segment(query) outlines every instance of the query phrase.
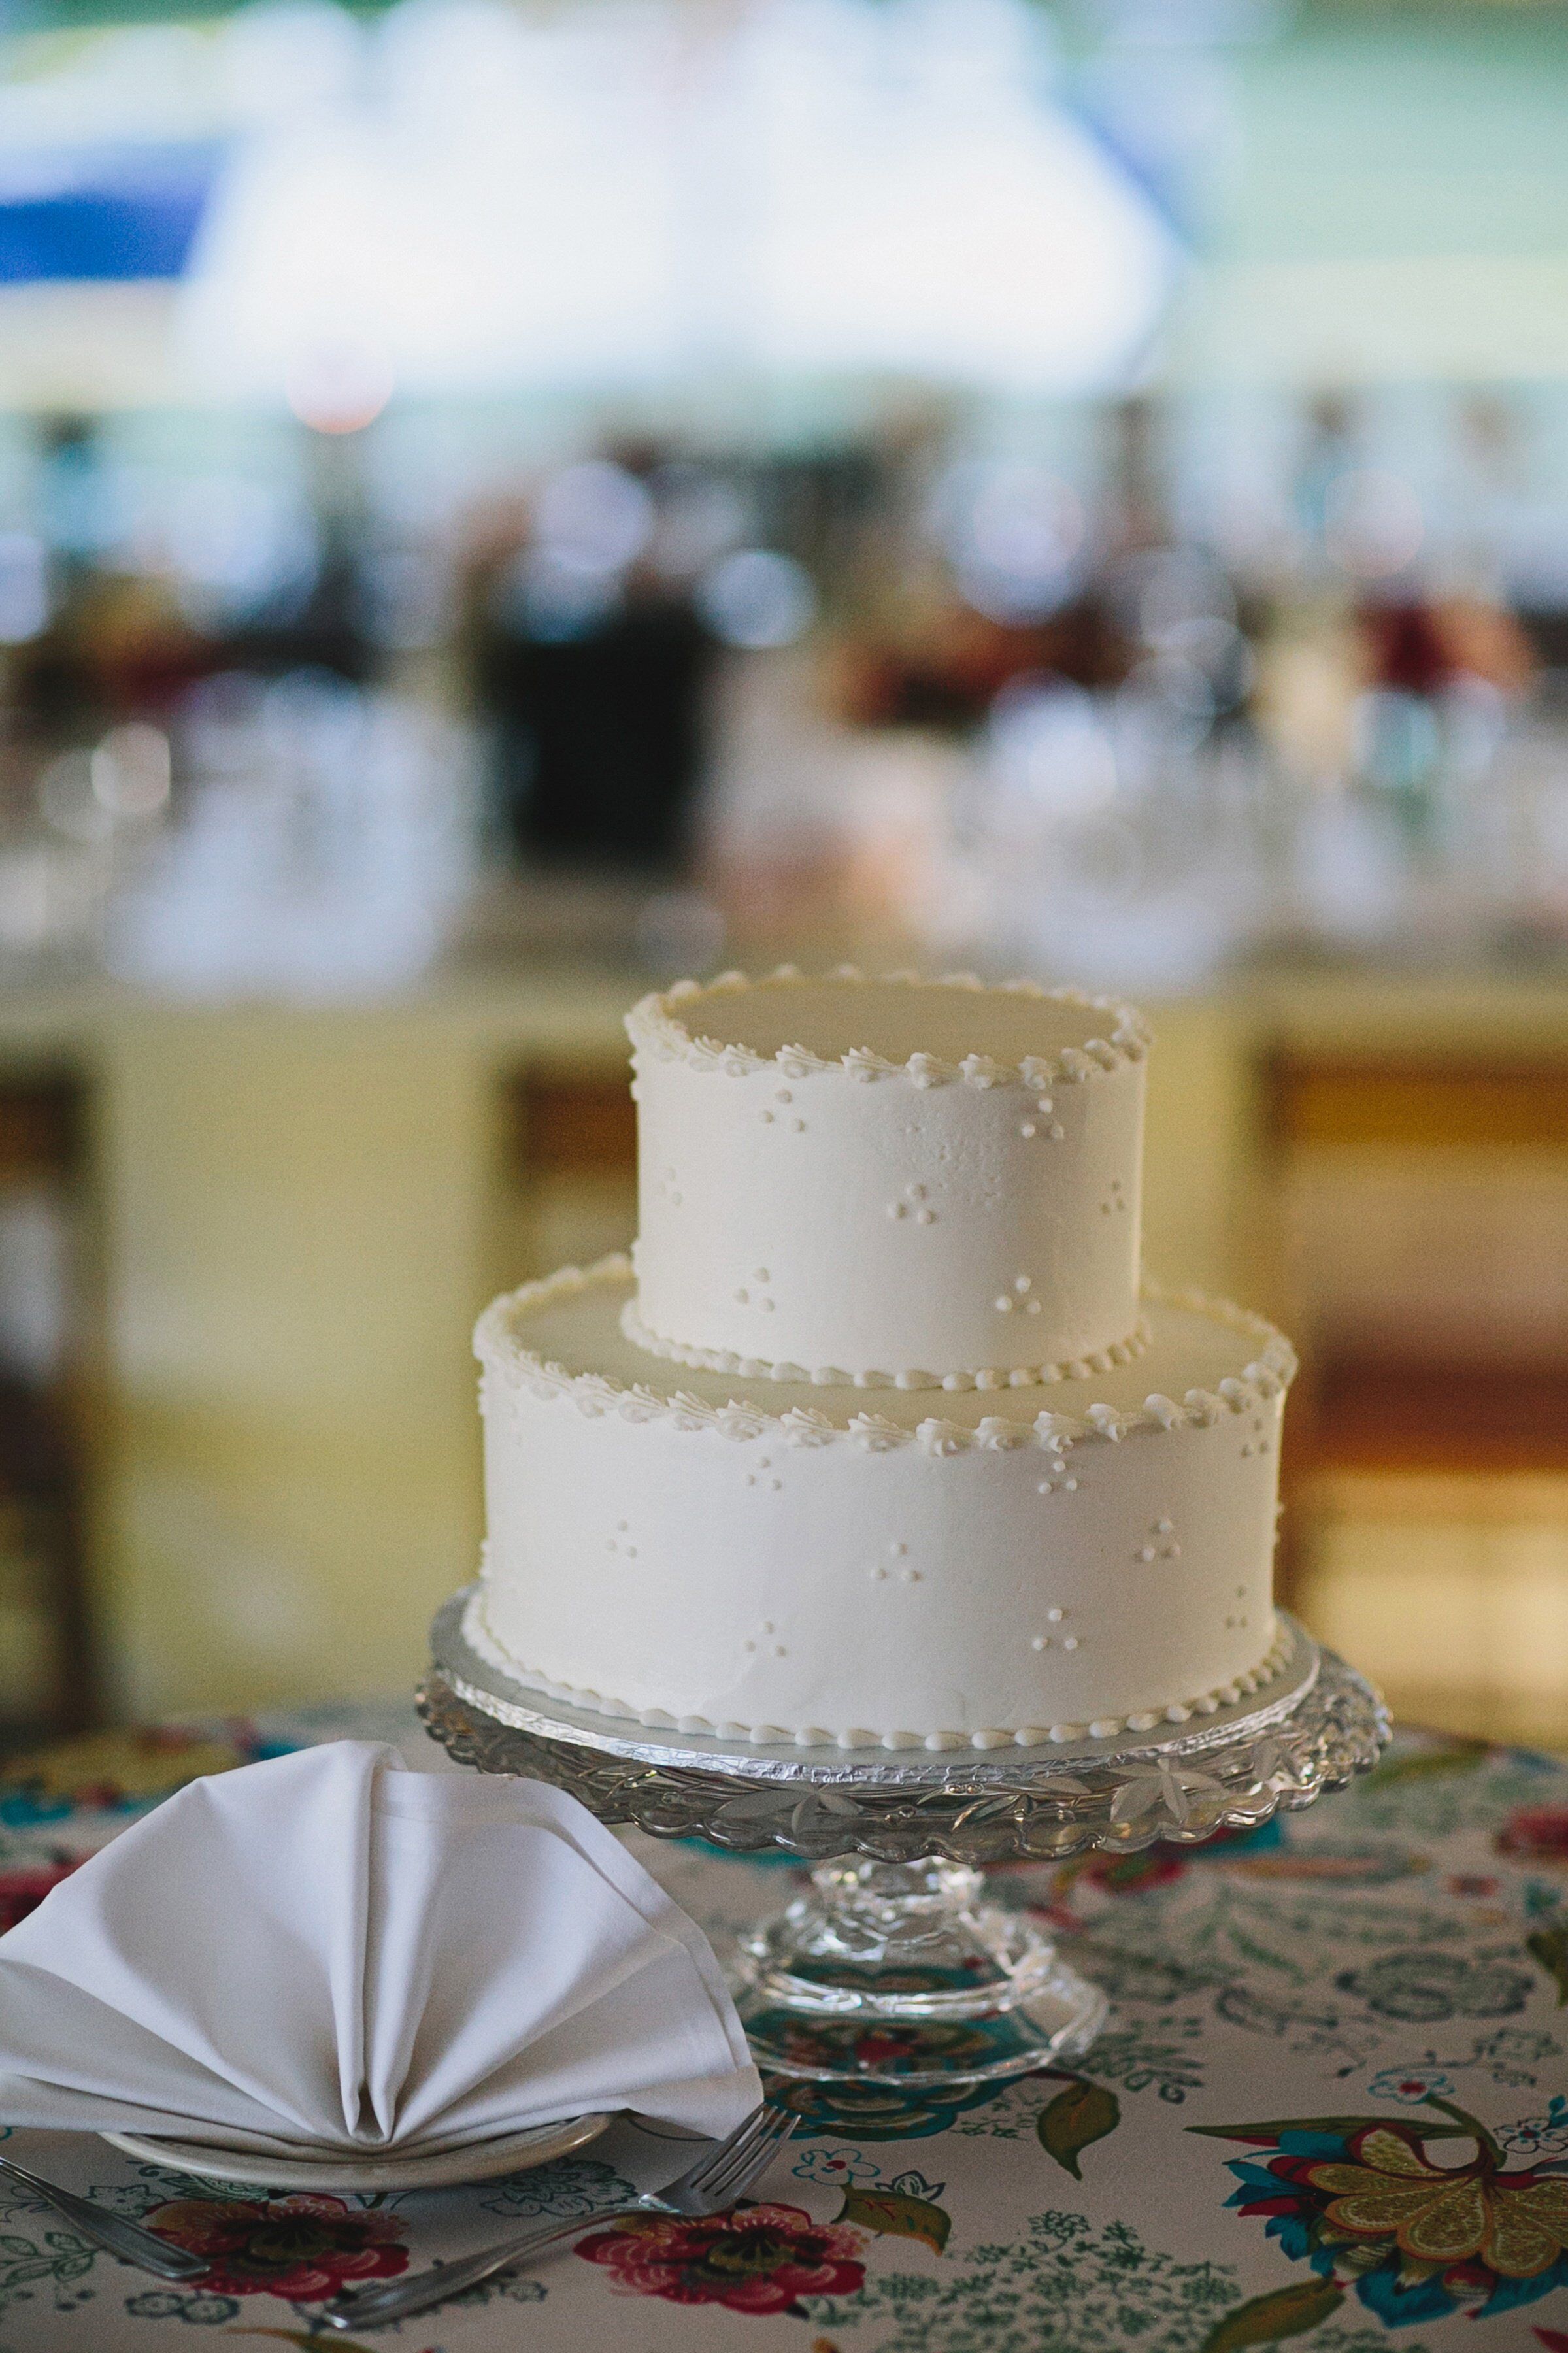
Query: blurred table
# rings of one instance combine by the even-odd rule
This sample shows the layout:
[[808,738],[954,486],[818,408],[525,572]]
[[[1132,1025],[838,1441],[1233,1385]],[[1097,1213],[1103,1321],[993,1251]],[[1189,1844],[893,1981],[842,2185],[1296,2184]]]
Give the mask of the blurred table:
[[[527,2277],[489,2286],[365,2344],[426,2353],[559,2353],[617,2342],[642,2353],[771,2345],[828,2353],[1221,2353],[1288,2340],[1326,2353],[1466,2353],[1468,2314],[1485,2314],[1489,2353],[1561,2353],[1568,2344],[1568,1767],[1536,1754],[1406,1736],[1365,1782],[1261,1833],[1212,1847],[1013,1869],[1005,1889],[1056,1923],[1074,1961],[1113,1992],[1111,2024],[1079,2068],[949,2100],[796,2093],[803,2126],[749,2206],[714,2222],[608,2226]],[[0,2187],[0,2350],[189,2353],[193,2331],[313,2347],[312,2313],[370,2248],[385,2275],[488,2242],[519,2217],[590,2212],[621,2179],[667,2179],[676,2166],[620,2126],[584,2157],[470,2189],[369,2198],[237,2193],[118,2156],[89,2137],[12,2134],[18,2158],[179,2238],[221,2231],[226,2253],[205,2286],[175,2289],[119,2266],[11,2189]],[[402,1703],[99,1736],[14,1765],[0,1783],[0,1899],[16,1917],[55,1880],[187,1778],[333,1736],[389,1737],[416,1767],[447,1770]],[[628,1841],[716,1937],[785,1899],[792,1866]]]

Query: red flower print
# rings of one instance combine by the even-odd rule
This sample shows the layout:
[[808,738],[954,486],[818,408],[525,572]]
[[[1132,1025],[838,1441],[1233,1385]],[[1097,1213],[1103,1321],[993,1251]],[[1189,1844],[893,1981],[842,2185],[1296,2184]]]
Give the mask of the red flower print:
[[1518,1810],[1511,1814],[1494,1842],[1500,1852],[1541,1862],[1568,1862],[1568,1809],[1545,1807]]
[[752,2316],[787,2314],[805,2317],[797,2298],[806,2295],[845,2295],[864,2284],[863,2235],[847,2224],[815,2225],[805,2211],[784,2204],[757,2203],[704,2221],[656,2215],[629,2217],[577,2242],[576,2254],[609,2268],[617,2293],[654,2295],[683,2304],[716,2303]]
[[392,2215],[351,2209],[342,2200],[321,2193],[302,2193],[278,2200],[188,2200],[160,2207],[147,2218],[148,2227],[170,2242],[207,2258],[211,2268],[201,2283],[204,2294],[241,2296],[267,2293],[293,2302],[330,2297],[347,2284],[395,2275],[407,2268],[408,2248],[395,2242],[398,2224]]
[[37,1907],[51,1889],[79,1866],[75,1861],[42,1863],[0,1872],[0,1934],[9,1929]]

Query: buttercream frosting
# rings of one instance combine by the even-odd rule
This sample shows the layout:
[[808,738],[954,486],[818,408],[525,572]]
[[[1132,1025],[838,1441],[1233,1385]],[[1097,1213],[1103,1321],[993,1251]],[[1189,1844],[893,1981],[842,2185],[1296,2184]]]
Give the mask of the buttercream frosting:
[[787,966],[756,983],[734,974],[647,997],[629,1017],[638,1109],[640,1230],[634,1255],[564,1270],[494,1302],[479,1321],[489,1539],[468,1630],[475,1649],[522,1683],[608,1716],[768,1745],[955,1748],[1074,1742],[1181,1724],[1266,1688],[1287,1655],[1271,1606],[1279,1427],[1295,1355],[1266,1321],[1224,1302],[1139,1282],[1138,1213],[1146,1029],[1129,1008],[1028,985],[843,973],[808,983]]
[[759,982],[736,975],[647,997],[630,1014],[639,1145],[638,1342],[679,1363],[810,1367],[826,1386],[996,1386],[1015,1373],[1039,1383],[1063,1364],[1097,1364],[1136,1342],[1145,1028],[1129,1007],[1019,982],[986,989],[971,976],[868,978],[851,970],[807,982],[786,967]]
[[1037,1392],[861,1395],[683,1369],[676,1385],[619,1328],[632,1278],[625,1258],[568,1271],[496,1303],[480,1321],[489,1526],[482,1615],[499,1660],[521,1679],[606,1712],[748,1739],[941,1745],[1159,1721],[1262,1673],[1275,1639],[1270,1586],[1279,1425],[1294,1355],[1263,1319],[1190,1293],[1144,1299],[1151,1345],[1140,1361]]

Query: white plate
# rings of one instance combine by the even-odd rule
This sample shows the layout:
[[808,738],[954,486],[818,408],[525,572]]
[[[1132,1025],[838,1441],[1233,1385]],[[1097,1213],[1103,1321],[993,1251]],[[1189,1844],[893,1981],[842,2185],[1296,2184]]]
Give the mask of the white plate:
[[485,2180],[542,2164],[595,2141],[613,2120],[609,2115],[588,2115],[429,2154],[360,2157],[338,2151],[273,2158],[221,2149],[199,2141],[105,2131],[100,2137],[125,2155],[223,2182],[266,2189],[375,2190],[432,2189]]

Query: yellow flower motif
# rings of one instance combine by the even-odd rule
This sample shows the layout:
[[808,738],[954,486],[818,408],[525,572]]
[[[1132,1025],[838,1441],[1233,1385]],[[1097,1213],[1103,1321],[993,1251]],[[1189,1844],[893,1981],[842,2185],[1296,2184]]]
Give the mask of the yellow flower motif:
[[1493,2188],[1494,2218],[1485,2253],[1492,2268],[1504,2277],[1531,2277],[1549,2267],[1562,2250],[1568,2250],[1568,2181],[1560,2177],[1514,2189],[1500,2183]]
[[1546,2270],[1568,2246],[1568,2179],[1557,2178],[1511,2186],[1486,2158],[1462,2168],[1434,2168],[1410,2142],[1393,2130],[1375,2128],[1360,2138],[1355,2164],[1327,2163],[1311,2168],[1308,2177],[1315,2188],[1331,2193],[1324,2220],[1351,2238],[1394,2238],[1404,2254],[1420,2263],[1446,2265],[1479,2256],[1500,2277],[1531,2278]]

